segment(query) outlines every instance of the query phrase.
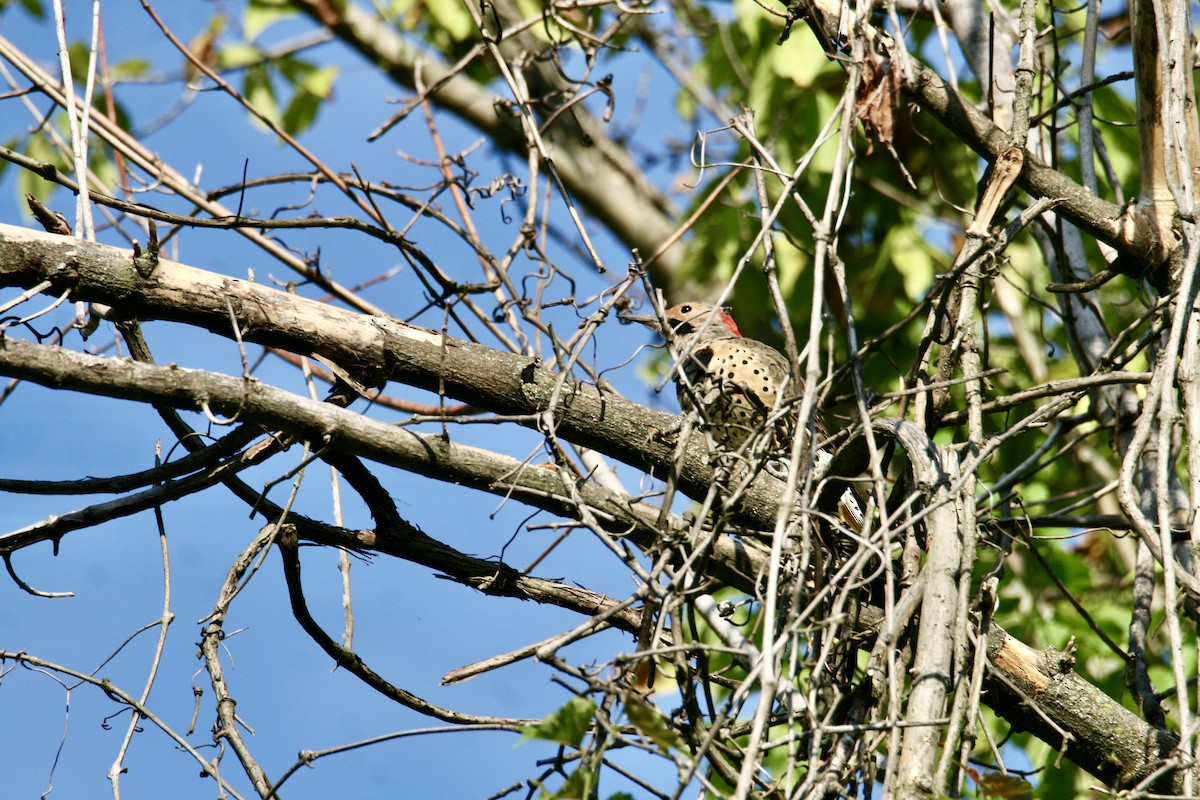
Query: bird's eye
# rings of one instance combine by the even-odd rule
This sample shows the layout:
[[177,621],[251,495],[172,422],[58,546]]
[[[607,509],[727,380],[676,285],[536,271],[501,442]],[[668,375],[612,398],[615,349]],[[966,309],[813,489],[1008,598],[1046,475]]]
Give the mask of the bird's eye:
[[685,305],[680,308],[680,312],[684,314],[690,313],[693,308],[689,305]]

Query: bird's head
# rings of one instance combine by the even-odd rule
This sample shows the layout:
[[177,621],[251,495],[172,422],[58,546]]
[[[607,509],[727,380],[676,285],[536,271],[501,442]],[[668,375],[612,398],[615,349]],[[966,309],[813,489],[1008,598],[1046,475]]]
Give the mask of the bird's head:
[[671,307],[665,312],[665,316],[675,336],[683,338],[700,333],[702,338],[718,338],[741,337],[740,330],[730,315],[728,309],[701,302],[685,302]]
[[[673,339],[685,339],[698,335],[703,339],[741,337],[740,330],[728,312],[728,309],[697,301],[688,301],[671,307],[665,311],[663,316]],[[663,335],[663,320],[655,315],[622,315],[621,320],[647,325]]]

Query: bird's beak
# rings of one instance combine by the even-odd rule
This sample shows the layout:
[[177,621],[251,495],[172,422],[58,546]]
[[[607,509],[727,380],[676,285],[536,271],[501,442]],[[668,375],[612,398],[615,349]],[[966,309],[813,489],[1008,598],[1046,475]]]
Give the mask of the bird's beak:
[[623,323],[634,323],[644,325],[661,334],[662,332],[662,325],[660,320],[655,314],[619,314],[618,319]]

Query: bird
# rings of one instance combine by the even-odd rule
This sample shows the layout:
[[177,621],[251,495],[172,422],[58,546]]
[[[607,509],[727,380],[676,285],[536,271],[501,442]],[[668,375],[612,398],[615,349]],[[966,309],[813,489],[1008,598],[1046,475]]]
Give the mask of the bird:
[[[622,316],[626,319],[651,326],[667,339],[679,361],[673,374],[679,402],[685,414],[694,413],[720,456],[730,456],[748,464],[753,472],[763,469],[774,478],[787,481],[799,419],[799,402],[804,392],[804,382],[793,372],[791,360],[769,344],[743,336],[728,309],[697,301],[686,301],[668,308],[660,318],[653,315]],[[854,485],[846,485],[838,496],[836,520],[841,530],[823,543],[829,558],[829,571],[845,561],[857,546],[854,536],[863,532],[869,507]],[[828,469],[832,457],[818,445],[826,434],[819,418],[814,418],[812,460],[820,473]]]
[[657,328],[668,340],[681,358],[675,373],[675,384],[680,404],[685,413],[695,413],[718,449],[723,452],[747,455],[758,452],[773,461],[789,459],[797,422],[797,403],[803,392],[803,382],[793,374],[789,359],[776,349],[763,342],[743,336],[727,309],[698,301],[688,301],[670,307],[664,314],[667,330],[663,331],[658,318],[651,315],[628,318]]

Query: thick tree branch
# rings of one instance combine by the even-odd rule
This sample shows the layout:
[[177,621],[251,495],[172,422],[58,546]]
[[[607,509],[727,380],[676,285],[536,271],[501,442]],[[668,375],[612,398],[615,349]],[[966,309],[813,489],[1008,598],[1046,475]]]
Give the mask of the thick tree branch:
[[[552,398],[562,398],[554,412],[555,432],[576,444],[605,453],[648,472],[665,476],[674,468],[674,449],[652,439],[648,432],[670,429],[674,419],[588,385],[566,380],[561,392],[555,392],[561,377],[528,358],[460,340],[384,317],[360,314],[245,281],[228,278],[162,259],[145,280],[134,268],[132,252],[79,240],[0,225],[0,286],[34,287],[49,279],[55,296],[70,288],[73,299],[106,304],[122,318],[181,322],[232,337],[231,307],[245,341],[324,358],[343,367],[368,386],[391,380],[446,394],[476,406],[509,415],[524,415],[518,422],[537,429]],[[747,521],[764,529],[773,526],[776,512],[775,481],[763,476],[748,489],[738,510]],[[684,453],[679,486],[692,497],[703,498],[713,481],[713,466],[698,440]],[[194,396],[186,407],[196,408]]]
[[[205,405],[213,413],[239,417],[243,422],[286,431],[322,447],[330,447],[427,476],[487,491],[568,517],[577,514],[574,498],[563,488],[558,473],[486,450],[457,444],[438,436],[417,434],[332,405],[321,403],[251,380],[170,366],[159,366],[89,355],[9,338],[0,347],[0,373],[53,387],[197,411]],[[651,544],[668,529],[680,530],[683,523],[669,514],[664,520],[660,509],[606,489],[595,482],[584,482],[575,490],[599,523],[613,533],[623,535],[645,547]],[[758,566],[745,545],[725,535],[714,544],[712,575],[722,581],[752,591]],[[90,518],[63,515],[0,540],[0,549],[12,551],[39,541],[54,540],[66,532],[84,527]],[[359,547],[389,552],[422,563],[422,548],[407,540],[403,552],[389,550],[373,532],[356,542]],[[479,576],[479,566],[474,562],[457,566],[447,562],[445,552],[437,552],[436,567],[454,575]],[[144,502],[125,502],[126,513],[135,513],[161,500],[154,489]],[[493,566],[487,573],[496,579],[505,576]],[[218,477],[206,476],[203,486],[212,485]],[[343,539],[324,543],[348,545]]]
[[959,477],[957,454],[934,452],[933,457],[913,458],[916,479],[923,487],[932,507],[928,525],[929,550],[923,570],[924,585],[919,626],[911,672],[913,683],[905,713],[911,727],[905,728],[897,775],[896,797],[919,798],[935,793],[934,770],[941,728],[926,723],[946,716],[946,696],[952,690],[955,647],[965,647],[965,642],[955,642],[955,620],[959,609],[957,586],[959,576],[963,535],[951,485],[951,477]]
[[1163,771],[1146,785],[1138,786],[1174,757],[1179,740],[1175,732],[1156,729],[1072,671],[1075,662],[1074,653],[1063,653],[1050,648],[1038,652],[1013,638],[996,626],[988,634],[986,643],[990,668],[987,682],[988,704],[1018,730],[1028,730],[1053,747],[1062,747],[1069,759],[1117,790],[1139,789],[1176,796],[1182,788],[1184,771],[1177,768]]

